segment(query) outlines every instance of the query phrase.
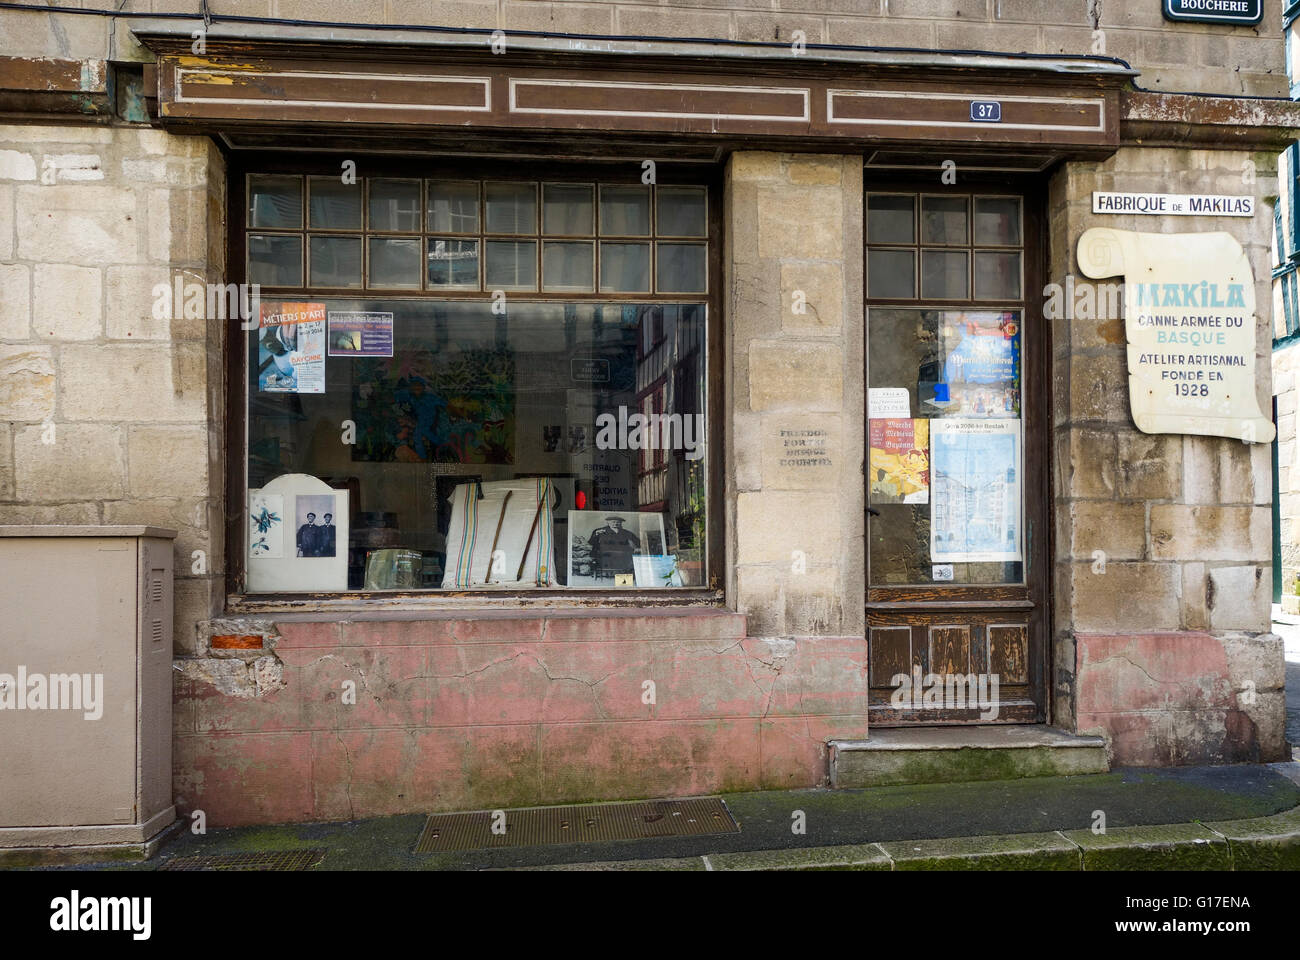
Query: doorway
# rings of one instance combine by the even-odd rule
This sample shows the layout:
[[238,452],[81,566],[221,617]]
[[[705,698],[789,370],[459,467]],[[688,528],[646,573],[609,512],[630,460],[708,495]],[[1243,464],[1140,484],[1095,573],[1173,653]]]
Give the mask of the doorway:
[[1042,315],[1043,241],[1040,184],[1008,180],[942,185],[929,181],[878,181],[865,183],[865,206],[868,421],[866,614],[869,643],[869,724],[882,726],[1045,722],[1047,715],[1050,476],[1047,457],[1049,332]]

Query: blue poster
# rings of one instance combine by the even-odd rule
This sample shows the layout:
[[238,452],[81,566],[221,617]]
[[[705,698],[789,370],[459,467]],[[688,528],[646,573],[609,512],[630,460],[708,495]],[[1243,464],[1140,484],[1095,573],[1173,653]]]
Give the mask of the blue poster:
[[962,313],[945,315],[942,328],[943,362],[943,380],[947,385],[951,406],[945,410],[945,417],[1002,417],[1015,418],[1019,417],[1020,334],[1018,314],[1008,313]]
[[931,420],[931,563],[1021,561],[1021,433],[1019,420],[995,419],[944,419]]

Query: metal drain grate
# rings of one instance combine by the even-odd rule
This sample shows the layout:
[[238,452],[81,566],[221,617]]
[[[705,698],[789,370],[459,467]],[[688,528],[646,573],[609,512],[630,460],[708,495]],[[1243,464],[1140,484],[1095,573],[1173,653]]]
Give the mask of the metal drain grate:
[[159,871],[301,871],[320,862],[326,852],[322,848],[274,852],[258,852],[180,857],[169,861],[158,867]]
[[504,847],[520,847],[550,844],[740,833],[740,828],[719,796],[678,800],[663,800],[591,805],[530,808],[504,811],[504,833],[493,833],[494,814],[488,811],[430,815],[415,847],[415,852],[422,853]]

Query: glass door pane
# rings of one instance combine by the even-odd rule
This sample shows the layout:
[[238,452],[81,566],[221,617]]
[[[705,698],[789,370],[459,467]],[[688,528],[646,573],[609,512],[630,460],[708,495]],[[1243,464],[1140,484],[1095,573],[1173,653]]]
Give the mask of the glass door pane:
[[869,311],[869,503],[879,513],[870,522],[869,581],[872,586],[919,584],[1018,584],[1023,582],[1024,451],[1021,403],[1021,311],[940,310],[923,308],[872,307]]

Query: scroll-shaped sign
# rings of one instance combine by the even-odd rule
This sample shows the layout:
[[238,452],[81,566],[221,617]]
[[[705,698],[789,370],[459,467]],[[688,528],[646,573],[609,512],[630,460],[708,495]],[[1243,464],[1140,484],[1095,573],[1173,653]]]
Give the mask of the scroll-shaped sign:
[[1078,241],[1077,256],[1081,272],[1094,279],[1124,275],[1125,319],[1131,410],[1138,429],[1147,433],[1175,433],[1231,437],[1247,442],[1272,442],[1275,425],[1261,413],[1256,391],[1256,326],[1254,277],[1242,246],[1228,233],[1160,234],[1103,228],[1088,229]]

